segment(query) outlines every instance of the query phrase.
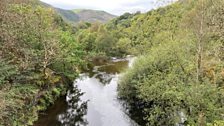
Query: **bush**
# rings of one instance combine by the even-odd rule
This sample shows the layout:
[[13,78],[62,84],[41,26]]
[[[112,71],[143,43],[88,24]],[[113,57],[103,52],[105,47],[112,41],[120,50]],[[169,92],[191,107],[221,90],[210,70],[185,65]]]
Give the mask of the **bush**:
[[[197,82],[194,75],[196,74],[194,68],[195,68],[194,63],[193,53],[187,52],[187,48],[191,47],[191,43],[169,42],[169,44],[165,43],[151,49],[151,53],[138,59],[132,68],[120,79],[119,86],[119,96],[125,100],[131,105],[141,105],[143,116],[143,120],[147,122],[146,125],[174,125],[179,123],[183,123],[191,125],[195,125],[204,124],[211,122],[215,120],[221,120],[222,106],[223,103],[219,100],[224,98],[222,91],[214,85],[213,85],[208,81],[204,80],[201,84]],[[140,102],[137,104],[132,104],[135,102]]]

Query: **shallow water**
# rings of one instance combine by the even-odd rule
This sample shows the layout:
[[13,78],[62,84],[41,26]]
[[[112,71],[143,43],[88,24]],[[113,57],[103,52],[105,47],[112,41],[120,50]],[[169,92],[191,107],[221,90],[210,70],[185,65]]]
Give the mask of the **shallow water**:
[[123,60],[116,59],[100,66],[96,66],[88,72],[80,75],[80,78],[74,81],[73,88],[69,90],[66,97],[61,98],[51,107],[46,111],[44,115],[42,114],[39,119],[34,126],[87,126],[85,125],[92,126],[135,126],[136,124],[126,113],[125,115],[125,110],[121,104],[121,102],[117,98],[117,84],[119,76],[121,76],[122,72],[126,70],[133,62],[133,58],[121,59]]

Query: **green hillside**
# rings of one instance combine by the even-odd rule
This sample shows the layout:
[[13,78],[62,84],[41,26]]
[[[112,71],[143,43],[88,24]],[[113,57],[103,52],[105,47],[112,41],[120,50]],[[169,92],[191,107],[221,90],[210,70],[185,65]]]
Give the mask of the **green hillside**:
[[87,22],[92,23],[97,22],[101,23],[105,23],[111,20],[117,16],[108,13],[104,11],[97,10],[81,9],[68,10],[57,8],[54,7],[50,5],[43,2],[38,2],[45,7],[52,8],[66,21],[70,23],[75,24],[82,22]]
[[[115,57],[122,58],[131,55],[137,57],[133,66],[124,73],[119,78],[118,94],[119,98],[127,109],[127,114],[141,126],[224,126],[224,84],[224,0],[180,0],[170,5],[153,10],[146,13],[137,12],[133,14],[127,13],[115,18],[111,15],[103,11],[83,10],[69,10],[55,9],[47,5],[40,5],[37,0],[3,0],[0,5],[0,21],[1,25],[0,30],[0,125],[7,126],[21,126],[32,125],[33,121],[37,120],[39,112],[46,110],[48,106],[52,105],[57,98],[66,93],[68,86],[86,67],[91,58],[96,59],[102,56],[105,61],[111,57]],[[74,26],[67,22],[76,23],[82,21]]]
[[62,15],[62,18],[66,21],[71,23],[75,23],[80,21],[80,19],[79,15],[78,15],[72,11],[70,10],[65,10],[57,8],[56,7],[56,11],[61,17]]
[[64,20],[70,23],[76,24],[75,23],[85,22],[94,23],[94,22],[105,23],[111,20],[116,17],[117,16],[115,16],[104,11],[90,10],[79,9],[77,10],[67,10],[56,8],[55,7],[56,13],[57,11],[59,15],[63,17]]
[[92,23],[96,22],[105,23],[111,20],[117,16],[108,13],[104,11],[93,10],[81,9],[79,9],[75,10],[77,9],[71,11],[75,12],[74,13],[78,15],[80,21],[84,21]]

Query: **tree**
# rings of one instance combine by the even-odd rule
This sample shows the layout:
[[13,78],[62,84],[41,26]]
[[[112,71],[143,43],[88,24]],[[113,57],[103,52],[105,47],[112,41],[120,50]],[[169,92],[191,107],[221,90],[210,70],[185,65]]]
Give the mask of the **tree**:
[[206,33],[206,26],[207,28],[205,21],[205,13],[206,13],[204,0],[200,0],[198,3],[199,8],[195,10],[198,10],[194,13],[196,13],[196,17],[194,18],[195,20],[194,25],[195,23],[195,28],[196,28],[194,32],[195,32],[197,39],[197,78],[198,82],[202,81],[202,70],[203,54],[205,41]]
[[119,53],[125,55],[123,54],[127,54],[131,52],[130,47],[131,49],[131,40],[128,38],[120,38],[118,42],[116,44],[117,47],[115,48],[117,48]]

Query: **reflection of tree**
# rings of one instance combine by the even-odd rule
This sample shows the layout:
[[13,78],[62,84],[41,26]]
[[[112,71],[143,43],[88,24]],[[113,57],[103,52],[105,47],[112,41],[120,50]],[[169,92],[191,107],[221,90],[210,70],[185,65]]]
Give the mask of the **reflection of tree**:
[[62,114],[60,114],[58,118],[61,123],[62,126],[86,126],[88,123],[86,118],[85,117],[86,113],[87,115],[87,102],[89,101],[81,101],[80,96],[81,96],[84,94],[80,92],[81,91],[76,88],[78,87],[75,87],[69,91],[67,95],[67,100],[68,108],[66,112]]
[[95,74],[95,78],[99,80],[101,83],[105,85],[110,83],[113,77],[111,74],[107,74],[103,72],[104,73],[98,73],[96,76]]
[[88,77],[93,78],[95,78],[99,80],[99,82],[100,82],[105,85],[110,83],[112,79],[113,77],[114,79],[114,75],[118,74],[128,67],[128,65],[129,61],[126,59],[115,59],[117,60],[112,60],[107,62],[107,63],[103,65],[99,65],[98,67],[97,63],[98,64],[97,62],[92,63],[96,65],[97,66],[91,66],[87,72],[88,72]]

